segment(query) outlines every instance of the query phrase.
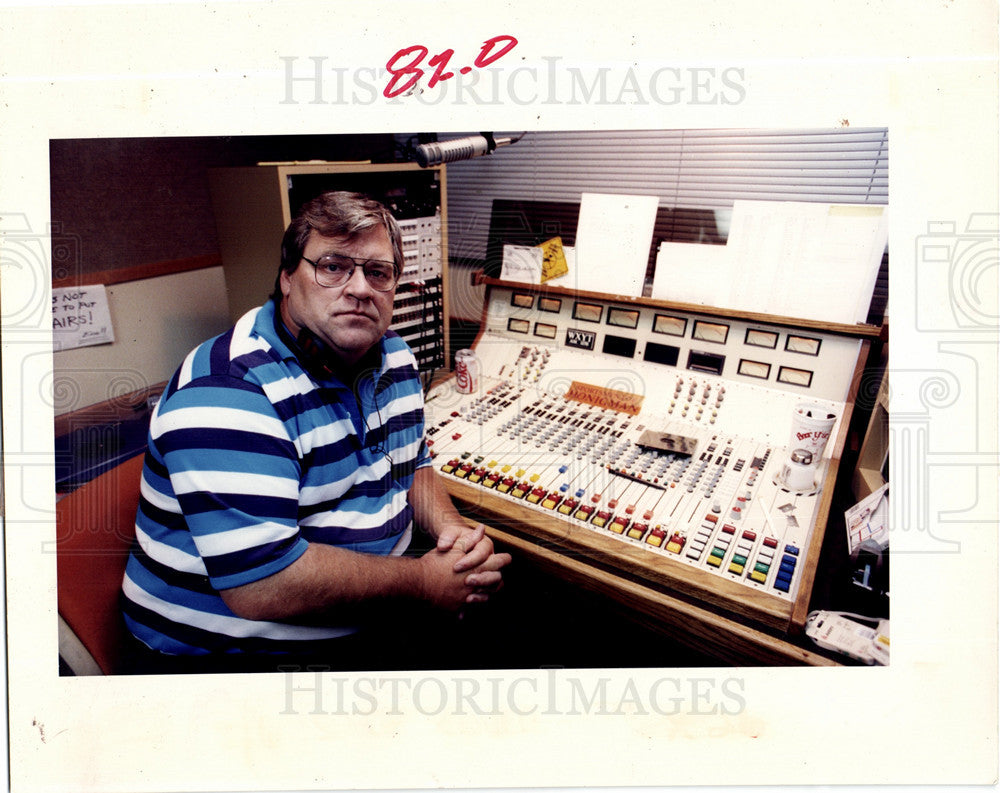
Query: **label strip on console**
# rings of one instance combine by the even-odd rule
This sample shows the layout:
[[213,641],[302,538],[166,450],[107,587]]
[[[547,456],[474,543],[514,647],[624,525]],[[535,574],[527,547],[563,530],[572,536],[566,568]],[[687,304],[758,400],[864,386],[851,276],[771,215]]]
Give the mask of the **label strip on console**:
[[577,381],[573,381],[565,395],[565,398],[602,408],[608,409],[634,416],[639,414],[644,397],[633,393],[591,385]]

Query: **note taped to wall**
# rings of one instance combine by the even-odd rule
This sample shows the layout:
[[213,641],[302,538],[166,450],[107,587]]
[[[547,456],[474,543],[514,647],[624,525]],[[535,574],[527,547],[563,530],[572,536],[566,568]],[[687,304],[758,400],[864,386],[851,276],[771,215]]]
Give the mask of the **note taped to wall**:
[[51,305],[53,330],[53,350],[58,351],[113,342],[114,338],[106,291],[103,284],[77,287],[53,288]]

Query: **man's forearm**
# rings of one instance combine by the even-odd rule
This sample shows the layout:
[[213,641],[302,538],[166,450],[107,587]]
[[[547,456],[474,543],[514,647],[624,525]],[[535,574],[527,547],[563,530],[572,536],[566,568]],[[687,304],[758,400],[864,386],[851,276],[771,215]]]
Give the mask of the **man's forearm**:
[[312,542],[301,557],[284,569],[268,577],[246,585],[222,591],[222,596],[229,608],[241,617],[257,620],[275,620],[323,612],[335,608],[394,598],[421,598],[424,593],[424,580],[418,560],[406,557],[385,557],[370,555]]
[[444,528],[451,527],[464,530],[468,525],[459,513],[446,490],[437,471],[432,467],[425,467],[417,470],[409,494],[409,500],[414,512],[415,521],[418,526],[429,533],[436,540]]
[[[509,561],[508,555],[492,556],[492,542],[473,531],[456,509],[435,469],[427,467],[417,470],[409,495],[415,522],[438,541],[444,532],[451,536],[438,542],[438,550],[418,558],[375,556],[317,543],[310,544],[305,553],[288,567],[264,579],[220,592],[226,603],[238,616],[258,620],[275,620],[325,612],[335,608],[396,598],[423,599],[446,608],[456,608],[483,582],[473,576],[471,585],[466,574],[485,563],[488,569],[497,571]],[[452,545],[460,536],[467,538],[452,550]],[[493,572],[487,579],[499,576]]]

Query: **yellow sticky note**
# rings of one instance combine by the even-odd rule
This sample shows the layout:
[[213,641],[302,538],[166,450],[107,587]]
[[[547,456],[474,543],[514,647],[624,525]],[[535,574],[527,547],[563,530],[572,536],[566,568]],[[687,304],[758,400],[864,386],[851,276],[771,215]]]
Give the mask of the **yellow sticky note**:
[[541,279],[542,283],[554,278],[567,274],[569,270],[564,251],[561,237],[555,237],[537,246],[543,251],[542,275]]

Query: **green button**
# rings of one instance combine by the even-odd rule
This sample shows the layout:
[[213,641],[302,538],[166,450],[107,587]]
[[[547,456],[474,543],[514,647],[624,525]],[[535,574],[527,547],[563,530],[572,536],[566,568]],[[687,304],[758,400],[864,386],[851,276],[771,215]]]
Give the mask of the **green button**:
[[714,547],[711,552],[711,555],[717,557],[721,559],[725,554],[725,550],[718,547]]

